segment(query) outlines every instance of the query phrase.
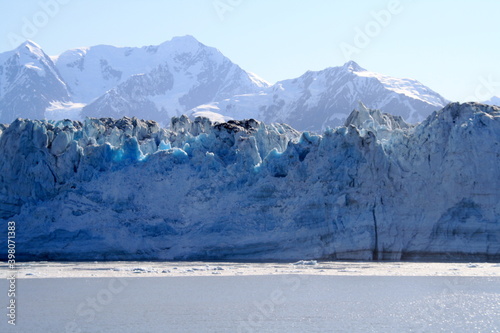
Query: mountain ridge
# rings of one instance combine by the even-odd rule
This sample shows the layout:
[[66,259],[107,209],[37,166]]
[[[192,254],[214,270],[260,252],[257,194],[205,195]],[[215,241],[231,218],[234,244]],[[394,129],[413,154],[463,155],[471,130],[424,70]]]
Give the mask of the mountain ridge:
[[[152,45],[140,47],[118,47],[107,45],[100,45],[69,50],[57,56],[56,64],[60,70],[69,82],[77,98],[76,102],[88,103],[102,95],[107,91],[123,83],[133,75],[145,74],[183,54],[194,53],[204,50],[211,53],[215,63],[226,59],[219,50],[209,47],[198,41],[193,37],[188,35],[181,37],[175,37],[158,45]],[[105,80],[112,81],[102,87],[96,87],[90,95],[88,91],[78,92],[79,89],[88,90],[94,83],[95,77],[104,76]],[[84,77],[88,82],[81,82],[82,71],[85,75]],[[262,80],[261,84],[267,84]],[[83,84],[85,88],[79,88]],[[106,73],[110,76],[102,75]]]
[[330,67],[320,71],[308,71],[298,78],[280,81],[262,92],[255,94],[247,94],[243,96],[235,96],[231,99],[200,106],[190,111],[194,116],[201,115],[220,114],[229,118],[248,117],[262,120],[268,122],[284,122],[302,130],[310,130],[319,132],[329,127],[341,126],[360,101],[372,108],[403,117],[407,121],[414,123],[421,121],[431,113],[445,106],[448,101],[419,82],[412,79],[398,79],[365,70],[354,61],[350,61],[343,65],[336,67]]
[[[398,79],[368,71],[352,61],[337,67],[330,67],[320,71],[309,71],[297,78],[280,81],[273,85],[233,63],[215,48],[207,46],[188,35],[174,38],[158,45],[138,47],[118,47],[107,45],[78,48],[66,51],[57,56],[48,57],[39,46],[28,41],[23,50],[31,50],[34,57],[40,60],[51,75],[50,84],[37,77],[28,77],[26,83],[15,81],[9,82],[0,79],[0,92],[10,84],[16,92],[0,105],[1,119],[5,122],[10,122],[18,117],[60,119],[68,118],[133,116],[152,119],[167,125],[170,117],[185,114],[209,116],[220,121],[242,118],[254,118],[267,122],[287,122],[300,130],[321,131],[328,127],[341,126],[360,100],[369,107],[400,116],[411,122],[419,122],[427,115],[449,102],[417,81],[410,79]],[[29,101],[13,103],[21,95],[38,102],[28,106]],[[30,63],[29,59],[16,64],[21,68]]]

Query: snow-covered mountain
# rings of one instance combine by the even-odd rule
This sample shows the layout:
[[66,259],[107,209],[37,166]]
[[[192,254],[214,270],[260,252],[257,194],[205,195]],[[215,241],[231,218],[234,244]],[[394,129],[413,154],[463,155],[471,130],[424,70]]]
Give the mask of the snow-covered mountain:
[[484,104],[499,106],[500,106],[500,97],[497,97],[495,96],[490,99],[484,102]]
[[35,43],[27,42],[14,51],[0,54],[0,110],[2,122],[8,123],[19,117],[37,119],[82,119],[87,116],[94,117],[112,117],[133,116],[157,121],[165,125],[171,116],[179,116],[184,113],[205,116],[220,122],[230,119],[251,118],[267,122],[287,122],[300,130],[320,131],[328,126],[332,127],[341,125],[360,100],[369,107],[403,117],[408,122],[419,122],[433,111],[443,107],[447,101],[439,95],[415,80],[394,78],[367,71],[354,62],[317,72],[308,72],[298,78],[278,82],[272,86],[254,74],[245,71],[233,63],[216,49],[204,45],[191,36],[174,38],[160,45],[137,48],[102,45],[71,50],[50,58]]
[[29,41],[24,43],[14,50],[0,54],[0,123],[9,123],[18,117],[36,119],[43,119],[45,116],[45,111],[54,101],[67,102],[70,98],[68,90],[66,85],[52,61],[37,44]]
[[178,116],[190,109],[204,103],[231,97],[236,94],[257,92],[269,85],[255,75],[245,71],[225,57],[216,49],[203,45],[191,36],[175,38],[158,46],[153,46],[138,48],[120,48],[109,46],[99,46],[68,51],[57,57],[56,65],[72,91],[74,102],[91,103],[81,111],[83,116],[100,117],[113,117],[132,116],[166,122],[173,116]]
[[212,116],[223,115],[227,119],[252,118],[258,119],[268,122],[284,122],[300,130],[320,131],[330,127],[341,126],[360,101],[371,108],[380,109],[388,113],[401,116],[405,120],[412,123],[420,122],[433,112],[440,109],[449,102],[438,94],[415,80],[409,79],[399,79],[368,71],[360,67],[357,63],[351,61],[341,66],[327,69],[317,72],[308,72],[298,78],[279,82],[262,92],[237,96],[222,101],[200,106],[191,111],[192,115]]
[[[464,258],[471,260],[500,260],[500,108],[473,103],[455,104],[433,113],[417,126],[408,125],[399,118],[360,106],[348,119],[344,127],[328,130],[321,135],[300,133],[285,125],[269,125],[251,120],[213,124],[207,119],[173,118],[170,129],[160,128],[157,123],[128,118],[54,122],[19,120],[0,128],[0,210],[4,225],[10,220],[16,221],[16,258],[23,260],[57,259],[61,260],[216,259],[367,259],[407,259],[442,260]],[[5,243],[7,228],[0,228],[0,239]],[[0,259],[6,260],[6,252],[2,252]]]
[[[139,48],[127,47],[117,47],[105,45],[69,50],[54,58],[56,66],[72,91],[72,98],[75,102],[90,103],[110,90],[123,84],[127,85],[134,84],[137,90],[132,98],[139,94],[141,89],[150,89],[156,82],[150,82],[136,78],[135,76],[149,75],[156,80],[171,80],[175,89],[169,93],[185,95],[191,90],[201,90],[211,83],[220,85],[211,88],[206,92],[211,98],[213,94],[218,97],[239,92],[246,92],[257,91],[269,84],[253,74],[244,71],[221,54],[217,49],[206,46],[198,41],[193,36],[177,37],[158,46],[147,46]],[[194,103],[185,102],[188,106]]]
[[[236,94],[255,93],[270,85],[254,74],[245,71],[225,57],[216,49],[203,45],[191,36],[174,38],[160,45],[139,48],[107,46],[103,45],[66,51],[58,56],[48,57],[39,46],[30,41],[24,43],[15,50],[0,54],[0,122],[9,123],[18,117],[36,119],[81,118],[87,116],[105,117],[114,116],[135,116],[165,122],[172,116],[182,114],[198,105],[231,97]],[[81,114],[78,112],[89,103]]]

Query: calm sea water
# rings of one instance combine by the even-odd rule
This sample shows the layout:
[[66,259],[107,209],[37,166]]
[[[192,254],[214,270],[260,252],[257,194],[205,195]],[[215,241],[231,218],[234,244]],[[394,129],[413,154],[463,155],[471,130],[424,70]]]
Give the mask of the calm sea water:
[[[1,332],[194,332],[445,332],[500,332],[500,278],[475,277],[354,277],[295,275],[268,275],[268,276],[129,278],[110,278],[18,279],[17,284],[17,326],[7,325],[6,306],[3,311],[0,327]],[[5,290],[3,305],[7,304],[7,281],[0,281],[0,290]]]

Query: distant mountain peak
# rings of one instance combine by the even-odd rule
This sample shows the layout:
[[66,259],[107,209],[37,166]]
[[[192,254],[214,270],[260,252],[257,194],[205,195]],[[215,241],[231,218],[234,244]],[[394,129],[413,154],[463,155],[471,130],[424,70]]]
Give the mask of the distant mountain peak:
[[485,104],[500,106],[500,97],[494,96],[492,98],[488,100],[483,102]]
[[13,52],[15,53],[29,55],[31,56],[34,55],[39,58],[45,58],[46,56],[41,47],[36,43],[30,40],[26,40],[26,41],[19,45]]
[[187,34],[189,35],[180,36],[176,36],[171,39],[171,41],[178,41],[191,42],[200,43],[194,36]]
[[29,48],[41,49],[40,45],[30,40],[26,40],[26,41],[20,44],[17,49],[20,49],[28,47]]
[[183,36],[178,36],[174,37],[170,40],[163,43],[160,45],[166,45],[173,46],[180,49],[185,50],[190,50],[197,49],[202,46],[206,46],[204,44],[199,41],[194,37],[190,35],[187,35]]
[[351,60],[351,61],[346,62],[342,67],[349,71],[353,72],[366,71],[366,69],[362,68],[359,64],[354,61]]

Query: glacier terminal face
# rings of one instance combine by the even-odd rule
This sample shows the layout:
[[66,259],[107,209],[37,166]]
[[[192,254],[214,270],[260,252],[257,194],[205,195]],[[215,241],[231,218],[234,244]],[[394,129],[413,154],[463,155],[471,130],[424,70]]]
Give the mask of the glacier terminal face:
[[89,118],[82,122],[69,120],[53,122],[19,119],[0,128],[0,214],[3,226],[0,235],[5,243],[8,221],[17,221],[17,257],[22,260],[284,260],[311,259],[406,260],[500,260],[500,108],[475,103],[455,104],[433,113],[419,125],[408,125],[402,119],[361,106],[346,119],[345,126],[327,130],[321,135],[297,131],[285,124],[266,124],[251,119],[214,124],[207,118],[190,119],[185,116],[172,118],[169,130],[162,128],[155,122],[129,118]]

